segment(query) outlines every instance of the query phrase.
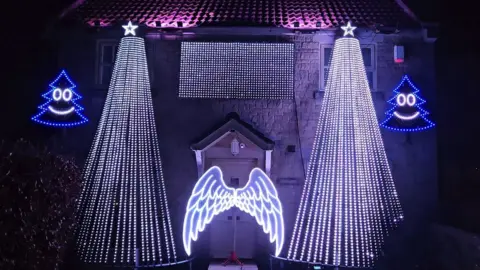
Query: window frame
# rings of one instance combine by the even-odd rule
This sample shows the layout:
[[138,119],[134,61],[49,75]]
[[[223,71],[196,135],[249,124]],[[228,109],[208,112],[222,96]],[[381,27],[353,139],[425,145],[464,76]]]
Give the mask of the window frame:
[[[373,92],[377,91],[377,57],[376,48],[375,44],[370,44],[366,45],[360,44],[361,49],[368,48],[371,50],[371,58],[372,56],[371,63],[372,63],[371,67],[365,67],[365,72],[372,72],[372,86],[370,90]],[[320,86],[320,91],[325,91],[326,84],[325,79],[325,69],[330,67],[325,65],[325,48],[329,48],[333,50],[334,44],[320,44],[320,72],[320,82],[319,80]]]
[[[104,77],[103,71],[105,66],[111,66],[113,72],[114,64],[115,66],[116,55],[118,51],[119,41],[115,39],[101,39],[97,40],[97,44],[95,70],[95,85],[103,87],[108,87],[109,82],[105,84],[103,81]],[[112,54],[112,63],[104,63],[105,56],[104,58],[105,49],[108,45],[113,47]]]
[[[95,67],[95,73],[94,77],[96,86],[101,89],[105,89],[109,87],[110,81],[103,83],[104,76],[103,71],[105,66],[111,66],[112,73],[113,71],[118,50],[120,46],[120,41],[117,39],[98,39],[96,44]],[[152,44],[145,42],[145,48],[148,68],[149,78],[152,89],[153,89],[154,77],[154,64],[153,59],[151,59],[155,52],[156,47]],[[105,59],[104,54],[105,50],[103,49],[107,46],[113,46],[112,55],[112,63],[105,63],[104,60]]]

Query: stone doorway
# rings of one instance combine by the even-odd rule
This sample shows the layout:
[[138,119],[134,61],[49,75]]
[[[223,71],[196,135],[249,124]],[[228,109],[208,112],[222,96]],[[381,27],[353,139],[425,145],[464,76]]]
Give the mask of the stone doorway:
[[[273,142],[234,115],[230,115],[226,122],[219,128],[215,130],[202,140],[191,147],[196,156],[198,173],[200,177],[209,167],[216,166],[221,167],[225,183],[232,187],[238,188],[246,185],[251,171],[255,167],[262,168],[269,176],[271,164],[271,155],[274,146]],[[227,258],[234,246],[238,257],[242,259],[250,259],[255,258],[258,235],[262,230],[253,217],[235,207],[215,217],[209,225],[209,248],[211,257],[221,259]]]
[[[255,256],[256,235],[258,226],[254,218],[248,214],[235,207],[216,216],[214,221],[210,225],[210,255],[214,258],[226,258],[234,248],[239,258],[247,259],[251,259]],[[206,161],[206,165],[220,167],[223,173],[224,179],[227,185],[236,188],[246,186],[250,171],[258,165],[258,160],[245,158],[233,159],[223,159],[213,158]]]

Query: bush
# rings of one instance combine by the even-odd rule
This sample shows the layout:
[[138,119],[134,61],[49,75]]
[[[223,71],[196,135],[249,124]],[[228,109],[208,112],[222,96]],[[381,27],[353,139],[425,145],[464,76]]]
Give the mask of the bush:
[[73,235],[75,223],[74,215],[75,201],[79,194],[81,179],[81,172],[74,162],[56,155],[46,150],[42,150],[23,140],[20,140],[10,146],[5,143],[0,143],[0,269],[4,270],[13,269],[59,269],[67,248],[67,244]]

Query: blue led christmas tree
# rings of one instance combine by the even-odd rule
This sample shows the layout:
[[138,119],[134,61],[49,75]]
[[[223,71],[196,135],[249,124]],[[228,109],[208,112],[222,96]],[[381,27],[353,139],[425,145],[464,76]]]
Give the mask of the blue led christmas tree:
[[[90,264],[101,264],[125,266],[144,265],[155,266],[177,264],[177,257],[171,222],[158,142],[145,48],[145,41],[142,37],[125,36],[121,40],[101,118],[84,169],[84,186],[79,199],[78,212],[77,250],[81,261]],[[136,26],[129,23],[125,28],[125,35],[135,35]]]
[[395,131],[412,132],[425,130],[433,127],[436,125],[427,118],[428,112],[420,106],[425,105],[426,101],[420,96],[420,91],[411,81],[406,74],[394,91],[394,96],[388,100],[388,103],[393,106],[386,113],[387,117],[381,124],[382,127]]
[[337,39],[334,46],[330,69],[303,191],[286,259],[309,263],[350,267],[371,267],[379,255],[385,238],[391,229],[395,228],[403,218],[402,210],[389,166],[363,62],[359,40],[352,37],[354,28],[349,24],[342,28],[345,32],[344,37]]
[[76,86],[63,69],[58,76],[53,82],[49,84],[50,90],[41,96],[48,101],[38,107],[41,111],[36,115],[32,117],[32,120],[38,123],[45,125],[57,127],[67,127],[76,126],[88,122],[88,119],[80,112],[85,109],[76,102],[83,97],[74,90]]

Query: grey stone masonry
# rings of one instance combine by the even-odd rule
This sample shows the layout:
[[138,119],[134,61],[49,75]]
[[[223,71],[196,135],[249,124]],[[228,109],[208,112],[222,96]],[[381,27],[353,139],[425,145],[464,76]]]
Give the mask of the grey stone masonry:
[[[246,122],[275,142],[272,160],[271,178],[275,182],[280,178],[298,178],[303,183],[308,165],[323,97],[320,86],[321,45],[333,45],[335,38],[334,33],[326,31],[315,34],[295,34],[287,37],[295,46],[295,96],[294,100],[248,100],[182,99],[178,98],[181,38],[147,38],[147,54],[153,79],[152,90],[160,149],[168,192],[173,223],[176,233],[181,231],[184,211],[190,193],[198,177],[194,153],[190,148],[191,144],[202,138],[223,122],[227,113],[236,112]],[[435,216],[437,195],[436,132],[432,130],[409,134],[382,130],[382,135],[395,182],[405,214],[405,223],[386,245],[385,258],[401,266],[409,257],[394,246],[409,246],[407,238],[417,233]],[[419,88],[427,102],[425,108],[431,112],[430,119],[435,120],[435,97],[433,44],[425,42],[418,32],[385,35],[359,30],[358,35],[361,45],[374,45],[376,78],[377,86],[371,93],[379,121],[383,119],[385,111],[388,107],[386,102],[404,74],[408,74]],[[65,67],[72,67],[71,75],[85,94],[85,114],[91,121],[79,131],[69,133],[69,139],[63,143],[83,161],[91,144],[101,112],[106,92],[97,92],[94,86],[96,41],[103,37],[96,35],[93,41],[64,44],[59,62]],[[286,241],[288,245],[302,190],[302,185],[290,186],[277,186],[285,209]],[[396,64],[393,59],[393,45],[405,45],[406,63]],[[287,145],[295,145],[296,152],[287,152]],[[75,53],[80,51],[86,52],[75,57]]]

